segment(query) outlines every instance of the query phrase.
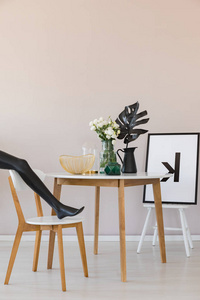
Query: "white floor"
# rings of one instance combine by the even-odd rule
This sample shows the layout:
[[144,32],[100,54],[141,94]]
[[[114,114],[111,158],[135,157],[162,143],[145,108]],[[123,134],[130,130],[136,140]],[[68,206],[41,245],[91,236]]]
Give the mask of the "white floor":
[[129,299],[141,300],[145,299],[164,300],[200,300],[200,242],[194,242],[194,248],[191,252],[191,258],[186,258],[183,242],[166,242],[167,258],[167,264],[161,264],[160,258],[159,247],[152,247],[150,242],[144,242],[141,255],[136,253],[137,246],[138,242],[127,242],[127,282],[123,284],[120,280],[119,242],[100,242],[99,247],[99,253],[97,256],[93,255],[93,242],[86,242],[86,247],[89,272],[89,278],[84,278],[80,259],[78,246],[76,242],[65,242],[65,256],[66,274],[67,292],[62,292],[61,288],[57,248],[56,249],[53,270],[46,270],[46,262],[48,243],[42,242],[38,271],[37,273],[32,272],[33,242],[22,241],[19,250],[11,277],[9,285],[4,286],[4,280],[12,244],[12,242],[8,242],[0,241],[0,300],[10,299],[11,300],[18,299],[22,300],[69,299],[77,300],[86,299],[90,300],[103,299],[120,299],[124,300]]

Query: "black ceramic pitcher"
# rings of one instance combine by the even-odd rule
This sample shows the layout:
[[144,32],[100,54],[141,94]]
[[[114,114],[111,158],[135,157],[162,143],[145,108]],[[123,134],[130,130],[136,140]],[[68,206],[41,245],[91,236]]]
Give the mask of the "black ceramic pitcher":
[[[127,148],[119,149],[117,150],[117,154],[120,159],[122,163],[122,173],[137,173],[137,169],[134,154],[134,152],[137,147],[133,147],[131,148]],[[118,152],[121,151],[124,153],[124,158],[122,161],[122,159]]]

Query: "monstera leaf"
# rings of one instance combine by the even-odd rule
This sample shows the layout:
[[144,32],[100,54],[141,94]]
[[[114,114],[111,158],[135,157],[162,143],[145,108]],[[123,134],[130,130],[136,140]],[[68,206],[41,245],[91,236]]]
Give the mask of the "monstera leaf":
[[145,133],[149,130],[139,129],[134,128],[142,124],[146,124],[149,120],[149,118],[142,118],[147,115],[147,111],[146,110],[139,113],[137,113],[139,108],[139,103],[137,102],[133,104],[125,107],[124,111],[121,112],[116,120],[116,122],[120,127],[120,133],[118,137],[118,139],[124,139],[124,143],[128,146],[128,144],[132,141],[136,140],[140,135]]

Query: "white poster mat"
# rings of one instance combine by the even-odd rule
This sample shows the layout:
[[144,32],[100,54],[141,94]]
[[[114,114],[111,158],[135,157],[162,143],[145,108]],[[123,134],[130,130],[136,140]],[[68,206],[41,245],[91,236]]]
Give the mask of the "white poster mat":
[[[165,182],[161,182],[162,202],[165,203],[191,204],[195,204],[196,200],[196,191],[198,163],[198,133],[193,134],[149,134],[147,160],[146,172],[150,172],[167,173],[170,171],[161,163],[166,161],[174,170],[175,166],[175,159],[176,153],[180,153],[179,174],[179,178],[178,183],[174,181],[175,177],[174,176]],[[153,191],[151,185],[146,185],[146,191],[144,197],[144,202],[154,202]]]

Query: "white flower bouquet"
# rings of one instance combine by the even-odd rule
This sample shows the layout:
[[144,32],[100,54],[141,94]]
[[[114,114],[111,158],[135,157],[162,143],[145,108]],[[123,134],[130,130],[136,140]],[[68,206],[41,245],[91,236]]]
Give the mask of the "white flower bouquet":
[[120,133],[119,125],[114,121],[113,122],[110,116],[107,120],[105,120],[101,117],[98,119],[96,119],[90,122],[89,125],[91,130],[96,132],[101,140],[104,141],[106,141],[111,140],[113,145],[115,144],[115,141],[118,136]]

